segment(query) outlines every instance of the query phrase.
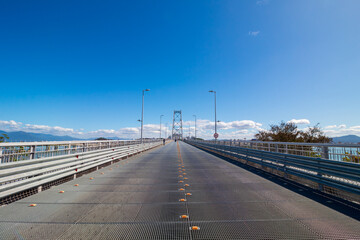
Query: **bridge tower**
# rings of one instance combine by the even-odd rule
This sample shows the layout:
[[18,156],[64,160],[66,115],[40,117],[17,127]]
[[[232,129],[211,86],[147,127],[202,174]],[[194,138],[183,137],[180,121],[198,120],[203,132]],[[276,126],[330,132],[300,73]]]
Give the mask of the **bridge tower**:
[[172,139],[176,140],[181,139],[183,138],[183,134],[182,119],[182,114],[181,110],[174,110],[173,119],[172,135]]

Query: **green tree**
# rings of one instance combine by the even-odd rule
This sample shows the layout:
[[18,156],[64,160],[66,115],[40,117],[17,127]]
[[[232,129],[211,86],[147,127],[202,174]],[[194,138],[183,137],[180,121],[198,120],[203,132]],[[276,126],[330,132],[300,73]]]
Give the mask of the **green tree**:
[[103,137],[100,137],[94,140],[109,140]]
[[270,125],[270,130],[262,130],[258,132],[255,136],[257,140],[264,141],[285,142],[296,142],[298,141],[298,137],[300,133],[297,127],[294,123],[286,123],[282,121],[279,125],[274,125],[276,124]]
[[258,132],[255,136],[256,139],[260,141],[288,142],[294,142],[317,143],[328,143],[332,141],[332,139],[325,136],[325,135],[317,123],[314,127],[310,127],[306,130],[299,130],[296,124],[290,122],[286,123],[283,121],[276,125],[270,125],[270,130],[262,130]]
[[4,142],[9,139],[8,135],[3,133],[3,134],[0,135],[0,142]]
[[330,138],[325,136],[325,134],[324,134],[319,126],[319,123],[314,126],[315,127],[310,127],[305,131],[300,131],[300,136],[299,138],[300,142],[311,143],[329,143],[333,140]]

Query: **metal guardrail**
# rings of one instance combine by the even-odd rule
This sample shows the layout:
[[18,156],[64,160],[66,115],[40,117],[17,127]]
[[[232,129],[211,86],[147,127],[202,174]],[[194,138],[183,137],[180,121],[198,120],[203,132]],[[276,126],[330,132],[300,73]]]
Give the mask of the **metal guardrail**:
[[340,161],[353,162],[360,163],[360,144],[344,144],[322,143],[313,143],[279,142],[250,141],[244,140],[232,140],[210,141],[203,140],[202,142],[210,142],[219,145],[235,146],[239,147],[265,151],[282,153],[310,157],[327,159],[331,160]]
[[[24,191],[28,189],[37,188],[38,191],[43,191],[42,186],[51,182],[61,179],[69,177],[73,179],[87,171],[97,170],[99,167],[104,166],[157,146],[162,145],[162,141],[153,141],[141,144],[135,141],[105,141],[101,142],[65,142],[29,143],[29,145],[18,145],[24,143],[4,143],[0,145],[2,147],[10,147],[29,146],[33,149],[38,146],[42,147],[47,146],[51,147],[56,146],[83,146],[80,152],[78,148],[68,148],[62,149],[37,152],[29,152],[25,159],[14,161],[2,162],[0,165],[0,200],[17,193]],[[7,153],[3,159],[8,159],[11,154]],[[24,153],[16,152],[15,156],[23,155]],[[39,157],[44,155],[44,152],[46,157]]]
[[330,160],[326,159],[294,155],[247,148],[235,146],[216,144],[212,142],[198,141],[186,141],[187,143],[237,158],[245,161],[253,163],[282,172],[284,177],[285,177],[289,174],[315,182],[318,184],[318,190],[323,191],[325,186],[328,186],[334,189],[338,189],[355,194],[359,196],[360,192],[360,164],[349,162],[343,162]]
[[[47,157],[52,157],[71,154],[80,153],[97,150],[113,148],[123,146],[137,144],[141,144],[140,140],[106,140],[102,141],[60,141],[38,142],[12,142],[0,143],[0,164],[27,160],[36,159]],[[143,143],[148,143],[158,141],[157,139],[144,139]]]

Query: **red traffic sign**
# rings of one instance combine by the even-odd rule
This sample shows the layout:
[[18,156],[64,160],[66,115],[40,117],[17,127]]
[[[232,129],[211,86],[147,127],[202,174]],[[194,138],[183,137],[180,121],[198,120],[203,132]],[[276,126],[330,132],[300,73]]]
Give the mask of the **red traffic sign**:
[[218,133],[214,133],[214,135],[213,135],[216,140],[219,136],[219,134]]

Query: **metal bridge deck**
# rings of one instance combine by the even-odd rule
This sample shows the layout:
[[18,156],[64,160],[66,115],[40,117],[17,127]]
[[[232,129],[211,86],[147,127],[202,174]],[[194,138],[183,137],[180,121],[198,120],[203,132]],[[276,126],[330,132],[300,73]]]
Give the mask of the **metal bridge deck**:
[[[120,162],[66,183],[0,208],[0,239],[360,239],[360,225],[358,221],[282,186],[182,142],[178,143],[173,142],[165,146]],[[180,215],[189,215],[188,219],[181,219]],[[200,230],[189,230],[193,226],[198,226]],[[34,203],[38,206],[28,207]],[[187,199],[183,203],[179,199]],[[187,197],[185,193],[192,193]],[[182,188],[186,191],[178,190]]]

